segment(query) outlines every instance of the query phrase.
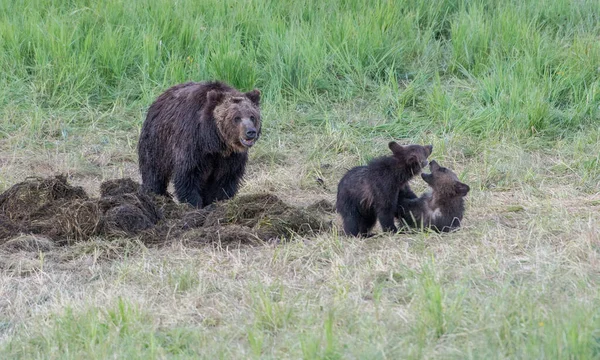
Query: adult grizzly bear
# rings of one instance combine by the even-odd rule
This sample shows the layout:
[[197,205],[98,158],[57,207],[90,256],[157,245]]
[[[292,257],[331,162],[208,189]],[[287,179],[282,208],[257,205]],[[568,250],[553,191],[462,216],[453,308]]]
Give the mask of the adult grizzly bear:
[[201,208],[219,200],[231,198],[236,194],[240,181],[244,174],[248,156],[247,151],[259,138],[261,131],[261,118],[259,106],[260,91],[256,89],[243,93],[221,82],[189,82],[172,87],[159,96],[149,109],[142,128],[138,145],[139,166],[143,188],[161,195],[166,195],[169,181],[173,178],[176,196],[180,202],[186,202],[196,207]]
[[432,145],[423,146],[417,145],[402,146],[392,141],[387,145],[392,152],[392,156],[383,156],[372,160],[365,166],[358,166],[351,169],[342,177],[338,186],[336,209],[343,219],[344,232],[348,235],[357,236],[367,236],[378,219],[383,231],[397,232],[394,220],[397,209],[398,199],[401,192],[405,194],[412,193],[408,185],[408,181],[420,172],[423,167],[427,165],[427,159],[432,151]]

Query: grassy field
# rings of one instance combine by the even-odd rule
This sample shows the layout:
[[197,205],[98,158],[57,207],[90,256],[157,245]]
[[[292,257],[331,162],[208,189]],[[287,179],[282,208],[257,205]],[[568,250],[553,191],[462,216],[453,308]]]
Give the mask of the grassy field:
[[[343,237],[337,230],[280,244],[186,247],[180,244],[159,248],[144,246],[143,239],[95,239],[68,247],[51,247],[43,251],[9,251],[0,244],[0,358],[76,359],[133,358],[410,359],[600,359],[600,3],[596,0],[398,0],[263,0],[131,0],[84,1],[0,0],[0,192],[31,175],[68,174],[69,180],[95,195],[102,180],[128,176],[138,180],[136,144],[146,109],[156,96],[173,84],[191,80],[222,79],[245,91],[257,86],[263,93],[263,135],[253,150],[242,194],[268,190],[299,206],[321,198],[334,202],[337,183],[347,169],[387,152],[388,140],[434,145],[433,159],[452,169],[471,187],[463,230],[450,234],[383,235],[363,240]],[[423,181],[413,180],[413,188],[424,191]]]

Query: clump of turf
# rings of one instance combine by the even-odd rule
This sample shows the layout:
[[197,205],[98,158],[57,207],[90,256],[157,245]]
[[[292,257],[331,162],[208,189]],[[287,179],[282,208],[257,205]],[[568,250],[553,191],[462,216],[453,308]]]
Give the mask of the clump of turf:
[[95,235],[134,235],[153,226],[163,217],[150,196],[138,192],[134,182],[129,179],[121,179],[101,184],[102,197],[98,199],[90,199],[81,187],[72,187],[63,175],[48,179],[31,178],[13,186],[0,195],[0,242],[21,233],[43,235],[53,240],[58,244],[63,244],[86,240]]
[[74,199],[70,201],[56,203],[48,206],[48,210],[52,213],[47,213],[42,217],[32,216],[31,222],[28,227],[31,232],[47,236],[54,240],[59,244],[70,243],[74,241],[83,241],[90,237],[99,233],[102,225],[101,213],[97,201]]
[[12,221],[7,217],[2,215],[0,215],[0,244],[3,238],[4,239],[8,239],[19,234],[21,231],[20,227]]
[[52,178],[29,178],[24,181],[14,185],[10,188],[0,195],[0,214],[13,221],[24,221],[28,220],[32,217],[43,217],[51,214],[57,202],[62,202],[77,199],[83,200],[89,198],[83,189],[84,188],[71,186],[64,175],[59,175]]
[[[329,229],[330,223],[323,215],[330,210],[331,204],[322,201],[305,208],[292,206],[284,202],[274,194],[266,193],[243,195],[211,205],[203,209],[196,209],[186,204],[178,204],[173,199],[144,192],[132,179],[119,179],[107,181],[100,185],[101,198],[89,198],[82,188],[71,186],[63,175],[47,179],[32,178],[17,184],[0,195],[0,244],[4,244],[21,234],[31,234],[50,239],[55,245],[68,245],[89,240],[94,237],[110,239],[137,238],[146,244],[161,245],[177,240],[190,245],[204,244],[213,242],[251,244],[276,238],[288,238],[295,234],[306,235]],[[28,248],[20,242],[12,242],[8,249]]]
[[287,238],[294,234],[307,235],[317,232],[328,230],[331,226],[317,211],[306,208],[295,207],[287,204],[273,194],[267,193],[241,195],[228,201],[217,204],[215,209],[208,215],[204,226],[217,226],[238,225],[250,228],[255,236],[263,240],[269,240],[273,238]]
[[145,194],[137,192],[138,193],[126,193],[119,195],[104,197],[98,200],[99,207],[103,215],[103,232],[109,234],[116,234],[133,235],[141,231],[152,227],[164,217],[151,197]]
[[103,182],[100,186],[100,191],[101,197],[115,196],[133,193],[137,193],[140,187],[138,183],[134,181],[130,178],[121,178],[123,179],[108,180]]

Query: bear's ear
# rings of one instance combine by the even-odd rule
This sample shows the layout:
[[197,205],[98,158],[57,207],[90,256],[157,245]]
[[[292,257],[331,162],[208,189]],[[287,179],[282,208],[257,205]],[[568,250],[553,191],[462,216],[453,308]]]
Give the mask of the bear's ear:
[[225,95],[222,91],[214,90],[210,90],[207,94],[207,102],[210,103],[220,103],[223,99]]
[[435,160],[431,160],[429,164],[430,170],[433,172],[441,170],[439,165]]
[[408,166],[412,168],[415,167],[421,168],[421,163],[418,158],[415,154],[411,154],[406,157],[405,156],[405,161]]
[[261,93],[260,90],[256,89],[253,90],[245,93],[245,95],[246,97],[251,100],[251,102],[255,104],[257,106],[259,106]]
[[456,182],[454,186],[456,191],[458,195],[465,196],[466,196],[469,191],[470,191],[470,187],[466,184],[460,182]]
[[427,156],[431,155],[433,147],[433,145],[428,145],[424,146],[425,150],[426,148]]
[[395,154],[402,154],[404,150],[402,146],[396,142],[394,141],[392,141],[388,143],[388,145],[389,149]]
[[433,181],[433,176],[432,174],[422,173],[421,176],[422,178],[427,184],[432,185]]

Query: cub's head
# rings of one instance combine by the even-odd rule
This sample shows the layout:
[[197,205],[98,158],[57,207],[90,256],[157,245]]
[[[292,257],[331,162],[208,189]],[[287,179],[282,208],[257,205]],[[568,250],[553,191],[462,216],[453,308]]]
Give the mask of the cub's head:
[[245,93],[234,93],[212,90],[207,93],[207,103],[218,104],[215,108],[214,113],[216,124],[222,138],[233,152],[243,152],[254,145],[261,133],[261,117],[259,105],[260,99],[260,92],[257,88],[253,90]]
[[427,157],[431,154],[433,146],[429,145],[424,146],[418,145],[409,145],[403,146],[393,141],[388,144],[388,145],[394,156],[399,162],[401,166],[410,171],[411,175],[417,175],[428,163]]
[[442,167],[433,159],[430,163],[431,174],[422,173],[421,176],[424,181],[433,189],[434,193],[448,197],[465,197],[470,190],[469,186],[459,181],[457,175],[449,169]]

